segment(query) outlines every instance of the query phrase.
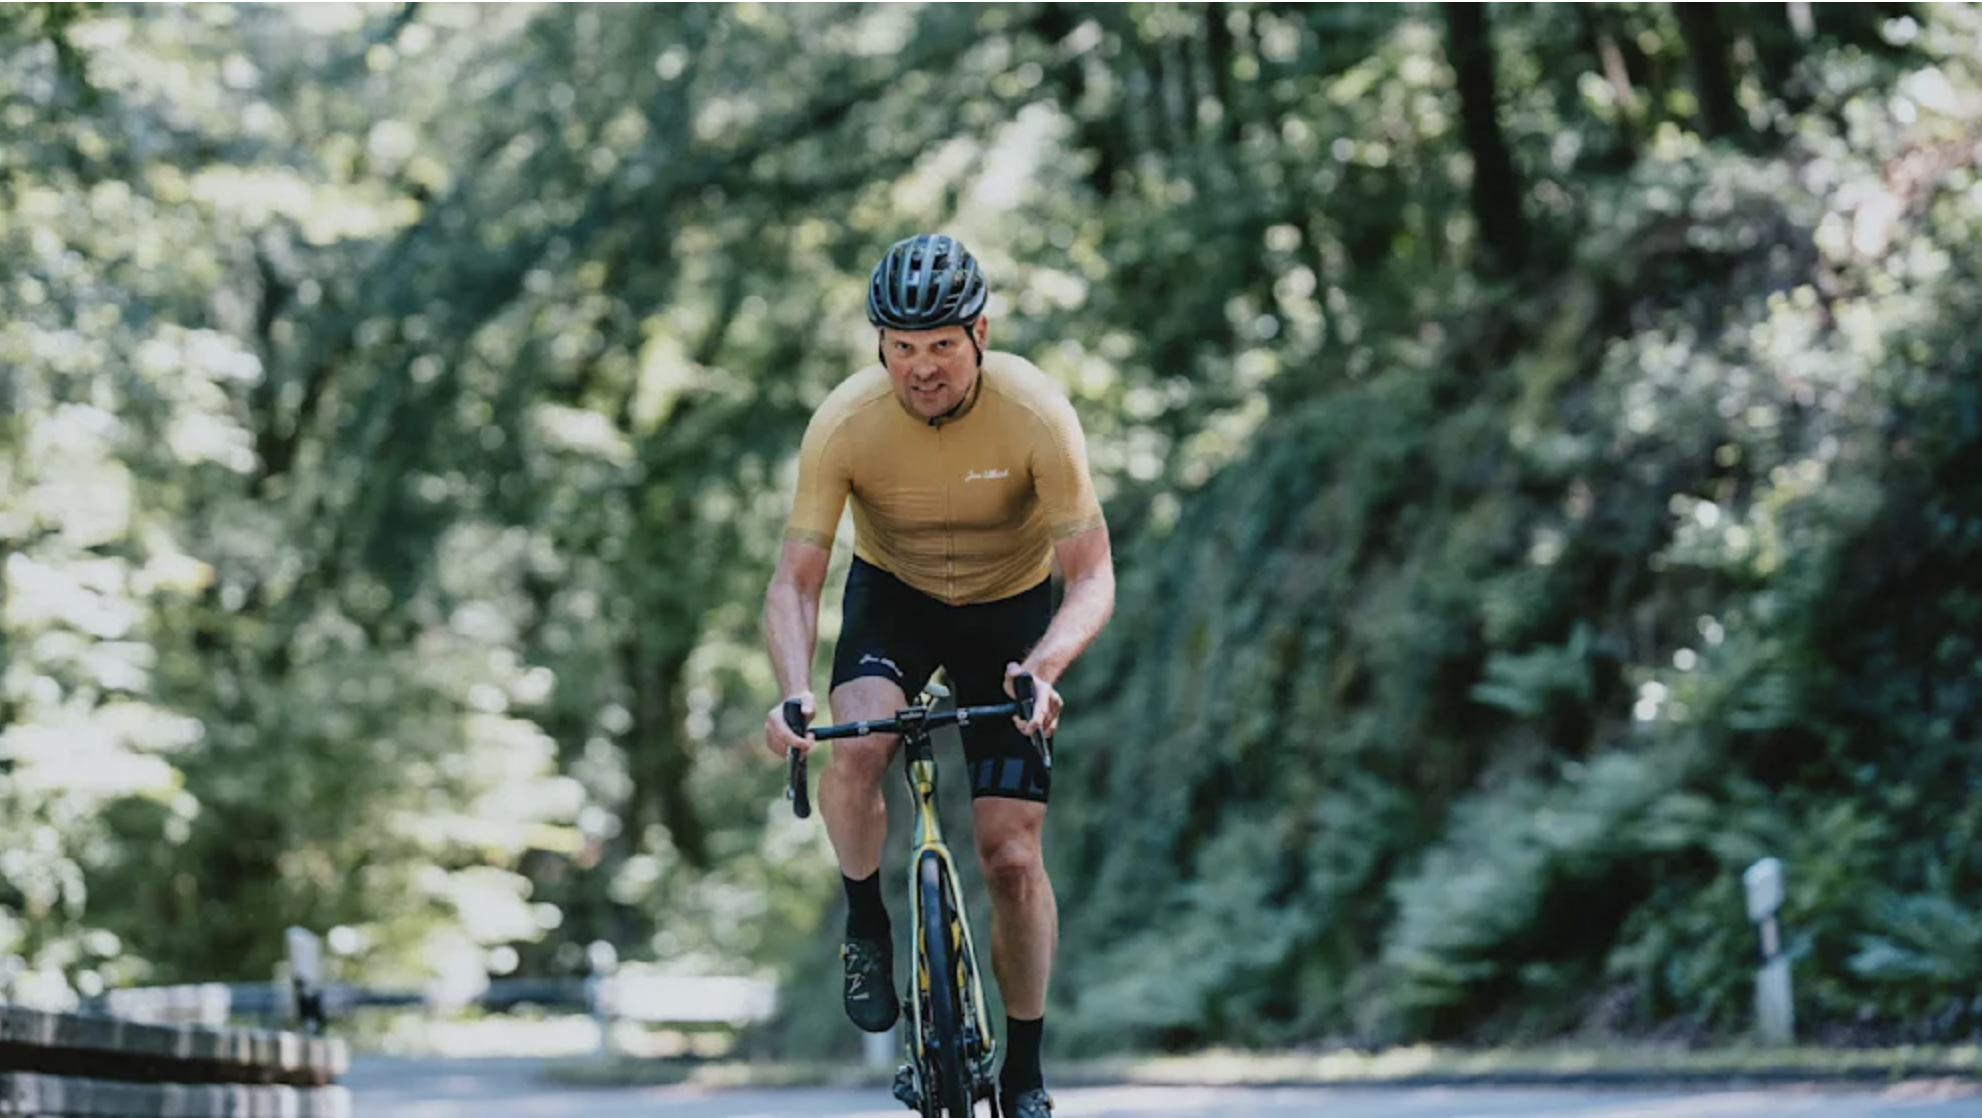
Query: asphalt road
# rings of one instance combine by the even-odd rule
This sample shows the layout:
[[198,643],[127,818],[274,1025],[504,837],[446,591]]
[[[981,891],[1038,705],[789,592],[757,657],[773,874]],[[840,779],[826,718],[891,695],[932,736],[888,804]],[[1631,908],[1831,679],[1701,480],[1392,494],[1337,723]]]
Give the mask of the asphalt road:
[[[1605,1091],[1531,1088],[1263,1089],[1140,1087],[1070,1089],[1056,1092],[1055,1118],[1286,1118],[1309,1114],[1325,1118],[1763,1118],[1982,1118],[1982,1091],[1941,1084],[1915,1082],[1877,1090],[1754,1089]],[[574,1088],[535,1081],[533,1061],[508,1059],[405,1061],[359,1059],[345,1081],[352,1089],[354,1118],[785,1118],[899,1118],[910,1113],[878,1090],[701,1090],[683,1087]]]

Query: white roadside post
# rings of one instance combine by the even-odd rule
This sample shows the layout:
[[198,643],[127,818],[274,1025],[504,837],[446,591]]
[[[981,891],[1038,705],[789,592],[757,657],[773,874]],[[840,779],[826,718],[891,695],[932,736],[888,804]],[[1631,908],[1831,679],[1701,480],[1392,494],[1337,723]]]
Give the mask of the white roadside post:
[[303,1030],[312,1033],[322,1033],[325,1023],[325,974],[322,959],[322,941],[313,931],[297,926],[290,926],[285,930],[295,1019]]
[[1767,857],[1755,862],[1743,875],[1749,919],[1759,926],[1762,963],[1756,975],[1755,1000],[1759,1040],[1764,1044],[1784,1046],[1793,1042],[1795,1028],[1789,964],[1782,947],[1778,915],[1784,896],[1782,865],[1777,858]]
[[617,953],[610,941],[596,940],[587,947],[588,972],[584,982],[585,997],[588,1010],[598,1030],[595,1055],[602,1058],[610,1054],[612,1022],[615,1015],[616,990],[610,986],[617,967]]

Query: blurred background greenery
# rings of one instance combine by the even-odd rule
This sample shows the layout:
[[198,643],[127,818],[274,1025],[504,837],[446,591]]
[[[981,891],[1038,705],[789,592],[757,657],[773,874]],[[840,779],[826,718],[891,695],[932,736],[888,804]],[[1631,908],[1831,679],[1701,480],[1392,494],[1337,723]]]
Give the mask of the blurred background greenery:
[[890,240],[929,227],[962,235],[993,277],[993,344],[1028,355],[1068,387],[1087,426],[1122,577],[1117,620],[1072,675],[1048,848],[1065,921],[1049,1041],[1060,1051],[1635,1036],[1707,1043],[1746,1031],[1755,947],[1738,876],[1756,856],[1780,855],[1804,1036],[1837,1043],[1970,1038],[1982,1027],[1982,648],[1982,11],[1969,4],[1162,5],[4,5],[0,17],[0,907],[0,954],[16,958],[13,997],[55,1005],[120,985],[268,978],[290,923],[330,931],[347,976],[381,984],[582,973],[588,942],[677,974],[762,974],[786,984],[766,1049],[814,1057],[858,1050],[835,999],[839,888],[821,827],[791,818],[759,729],[775,695],[757,624],[804,420],[827,389],[872,353],[860,306],[866,269]]

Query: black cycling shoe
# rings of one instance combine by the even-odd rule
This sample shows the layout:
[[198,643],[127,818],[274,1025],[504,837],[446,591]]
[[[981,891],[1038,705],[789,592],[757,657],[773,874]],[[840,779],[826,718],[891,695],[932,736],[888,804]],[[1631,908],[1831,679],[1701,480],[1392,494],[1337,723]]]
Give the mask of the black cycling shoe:
[[891,946],[884,941],[852,939],[842,945],[841,955],[844,966],[844,1003],[847,1014],[857,1027],[869,1033],[884,1033],[894,1025],[899,1015],[900,1007],[893,984]]
[[999,1101],[1002,1118],[1050,1118],[1053,1107],[1051,1097],[1043,1087],[1015,1093],[1001,1091]]

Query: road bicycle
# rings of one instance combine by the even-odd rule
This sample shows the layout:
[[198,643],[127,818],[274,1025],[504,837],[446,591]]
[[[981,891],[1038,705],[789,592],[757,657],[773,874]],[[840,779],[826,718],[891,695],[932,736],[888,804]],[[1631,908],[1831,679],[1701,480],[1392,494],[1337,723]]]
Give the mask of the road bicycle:
[[[969,1118],[978,1100],[990,1101],[993,1118],[1003,1111],[993,1069],[998,1046],[988,1020],[977,961],[954,860],[942,832],[937,804],[937,771],[930,731],[995,718],[1031,719],[1036,693],[1034,681],[1028,674],[1014,678],[1015,702],[934,711],[935,701],[948,697],[947,689],[930,681],[915,703],[884,719],[808,729],[797,700],[785,702],[782,716],[794,733],[821,741],[879,734],[900,734],[904,771],[916,809],[908,887],[914,946],[910,995],[903,1001],[905,1063],[896,1076],[894,1096],[925,1118]],[[796,750],[787,753],[786,797],[801,820],[810,816],[805,756]],[[1050,750],[1042,733],[1033,732],[1033,744],[1050,767]]]

